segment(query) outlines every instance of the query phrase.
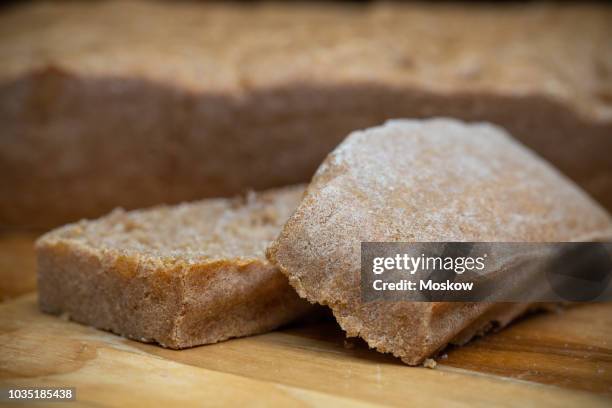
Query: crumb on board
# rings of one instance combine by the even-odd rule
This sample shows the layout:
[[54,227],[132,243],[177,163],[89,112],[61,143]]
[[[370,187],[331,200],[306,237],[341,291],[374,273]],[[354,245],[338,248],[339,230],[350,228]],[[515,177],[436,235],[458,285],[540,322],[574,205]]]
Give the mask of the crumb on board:
[[437,364],[435,360],[431,358],[427,358],[423,363],[423,367],[433,369],[435,368]]

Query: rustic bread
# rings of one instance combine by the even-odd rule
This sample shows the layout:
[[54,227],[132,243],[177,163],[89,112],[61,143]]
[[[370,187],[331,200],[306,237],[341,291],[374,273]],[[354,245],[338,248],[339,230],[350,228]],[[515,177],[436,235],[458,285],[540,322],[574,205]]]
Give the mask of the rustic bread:
[[484,303],[433,303],[377,301],[362,303],[360,289],[360,243],[370,241],[397,242],[460,241],[572,241],[612,239],[612,221],[609,215],[585,194],[548,164],[509,137],[503,130],[489,124],[466,124],[446,118],[422,121],[410,120],[391,121],[382,126],[352,133],[320,166],[301,203],[267,252],[268,259],[287,275],[291,284],[303,298],[329,306],[348,336],[360,336],[372,347],[382,352],[390,352],[409,364],[418,364],[450,342],[462,343],[493,325],[503,326],[529,308],[530,304]]
[[264,251],[268,242],[274,238],[299,201],[304,187],[299,186],[233,199],[212,199],[193,203],[128,212],[117,210],[95,221],[82,221],[47,233],[37,241],[39,301],[42,311],[57,314],[66,314],[74,320],[145,342],[156,342],[168,348],[183,348],[271,330],[300,316],[310,309],[310,305],[298,297],[280,272],[265,260]]
[[612,72],[612,7],[600,4],[443,5],[409,4],[328,5],[232,4],[106,1],[102,2],[30,2],[5,9],[0,16],[0,121],[3,135],[0,139],[0,225],[48,226],[103,214],[118,205],[131,208],[239,193],[247,188],[260,189],[309,180],[320,162],[350,131],[376,125],[389,118],[443,116],[498,123],[569,175],[600,201],[612,209],[612,170],[608,156],[612,148],[611,78]]

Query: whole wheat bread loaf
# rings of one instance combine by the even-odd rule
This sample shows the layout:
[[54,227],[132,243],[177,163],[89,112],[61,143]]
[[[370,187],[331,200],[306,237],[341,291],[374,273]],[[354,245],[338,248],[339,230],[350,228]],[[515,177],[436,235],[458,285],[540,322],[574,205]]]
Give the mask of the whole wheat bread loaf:
[[375,125],[389,118],[443,116],[498,123],[574,179],[597,199],[612,209],[612,167],[608,156],[612,148],[612,23],[612,7],[600,4],[443,5],[411,4],[328,5],[228,4],[105,1],[101,2],[29,2],[4,9],[0,15],[0,174],[0,225],[48,226],[103,214],[118,205],[130,208],[239,193],[246,188],[262,189],[308,180],[322,160],[350,131]]
[[477,303],[362,301],[360,289],[360,242],[380,242],[529,241],[542,242],[604,240],[612,239],[612,221],[608,213],[551,166],[509,137],[507,133],[489,124],[469,124],[447,119],[421,121],[407,120],[392,121],[382,126],[354,132],[328,156],[319,168],[302,201],[267,252],[268,258],[288,276],[291,284],[303,298],[329,306],[348,336],[360,336],[372,347],[399,357],[408,364],[418,364],[449,343],[461,343],[493,326],[504,326],[532,305],[517,303]]
[[74,320],[145,342],[156,342],[168,348],[183,348],[268,331],[299,317],[312,308],[307,302],[299,298],[278,269],[267,262],[264,255],[265,247],[276,235],[299,201],[304,187],[298,186],[232,199],[212,199],[193,203],[128,212],[117,210],[95,221],[82,221],[47,233],[37,241],[39,305],[43,311],[56,314],[66,314]]

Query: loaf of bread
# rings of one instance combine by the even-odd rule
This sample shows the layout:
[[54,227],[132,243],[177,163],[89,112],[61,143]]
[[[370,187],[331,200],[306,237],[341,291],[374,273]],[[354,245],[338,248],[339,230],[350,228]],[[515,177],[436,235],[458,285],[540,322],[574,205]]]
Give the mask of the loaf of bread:
[[156,342],[166,347],[179,349],[269,331],[306,313],[312,306],[298,297],[283,275],[264,258],[265,247],[278,233],[283,223],[296,207],[303,192],[302,185],[233,199],[212,199],[188,204],[127,212],[116,210],[109,215],[94,221],[83,221],[57,229],[44,235],[37,241],[39,305],[44,312],[64,314],[74,320],[145,342]]
[[329,306],[347,335],[361,337],[372,347],[399,357],[408,364],[418,364],[449,343],[462,343],[494,326],[502,327],[529,308],[530,304],[512,303],[468,303],[385,301],[362,302],[360,288],[360,242],[449,242],[462,241],[541,242],[605,240],[612,239],[612,221],[608,213],[550,165],[516,142],[500,129],[489,124],[466,124],[446,118],[421,121],[409,120],[392,121],[382,126],[354,132],[328,156],[319,168],[302,201],[267,252],[269,260],[288,276],[291,284],[303,298]]
[[390,118],[443,116],[498,123],[581,185],[597,199],[612,209],[612,167],[608,156],[612,148],[612,7],[600,4],[443,5],[411,4],[301,4],[231,4],[105,1],[101,2],[30,2],[5,9],[0,15],[0,174],[0,225],[52,226],[102,214],[117,206],[134,208],[238,193],[248,188],[261,189],[309,180],[320,162],[350,131],[376,125]]

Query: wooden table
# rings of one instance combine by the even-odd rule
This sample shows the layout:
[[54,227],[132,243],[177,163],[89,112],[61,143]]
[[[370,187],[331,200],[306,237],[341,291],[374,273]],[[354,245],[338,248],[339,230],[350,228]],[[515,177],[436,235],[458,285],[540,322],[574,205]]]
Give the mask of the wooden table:
[[142,344],[42,313],[37,310],[34,282],[33,234],[4,234],[0,239],[0,295],[5,299],[0,305],[0,386],[76,386],[77,401],[64,404],[70,407],[82,405],[107,406],[209,406],[374,406],[379,405],[416,406],[593,406],[612,407],[612,304],[591,304],[556,313],[540,314],[523,319],[501,332],[478,339],[463,347],[447,350],[434,369],[407,367],[393,357],[372,351],[360,340],[346,341],[342,332],[332,320],[296,324],[271,333],[180,351],[167,350],[154,345]]

